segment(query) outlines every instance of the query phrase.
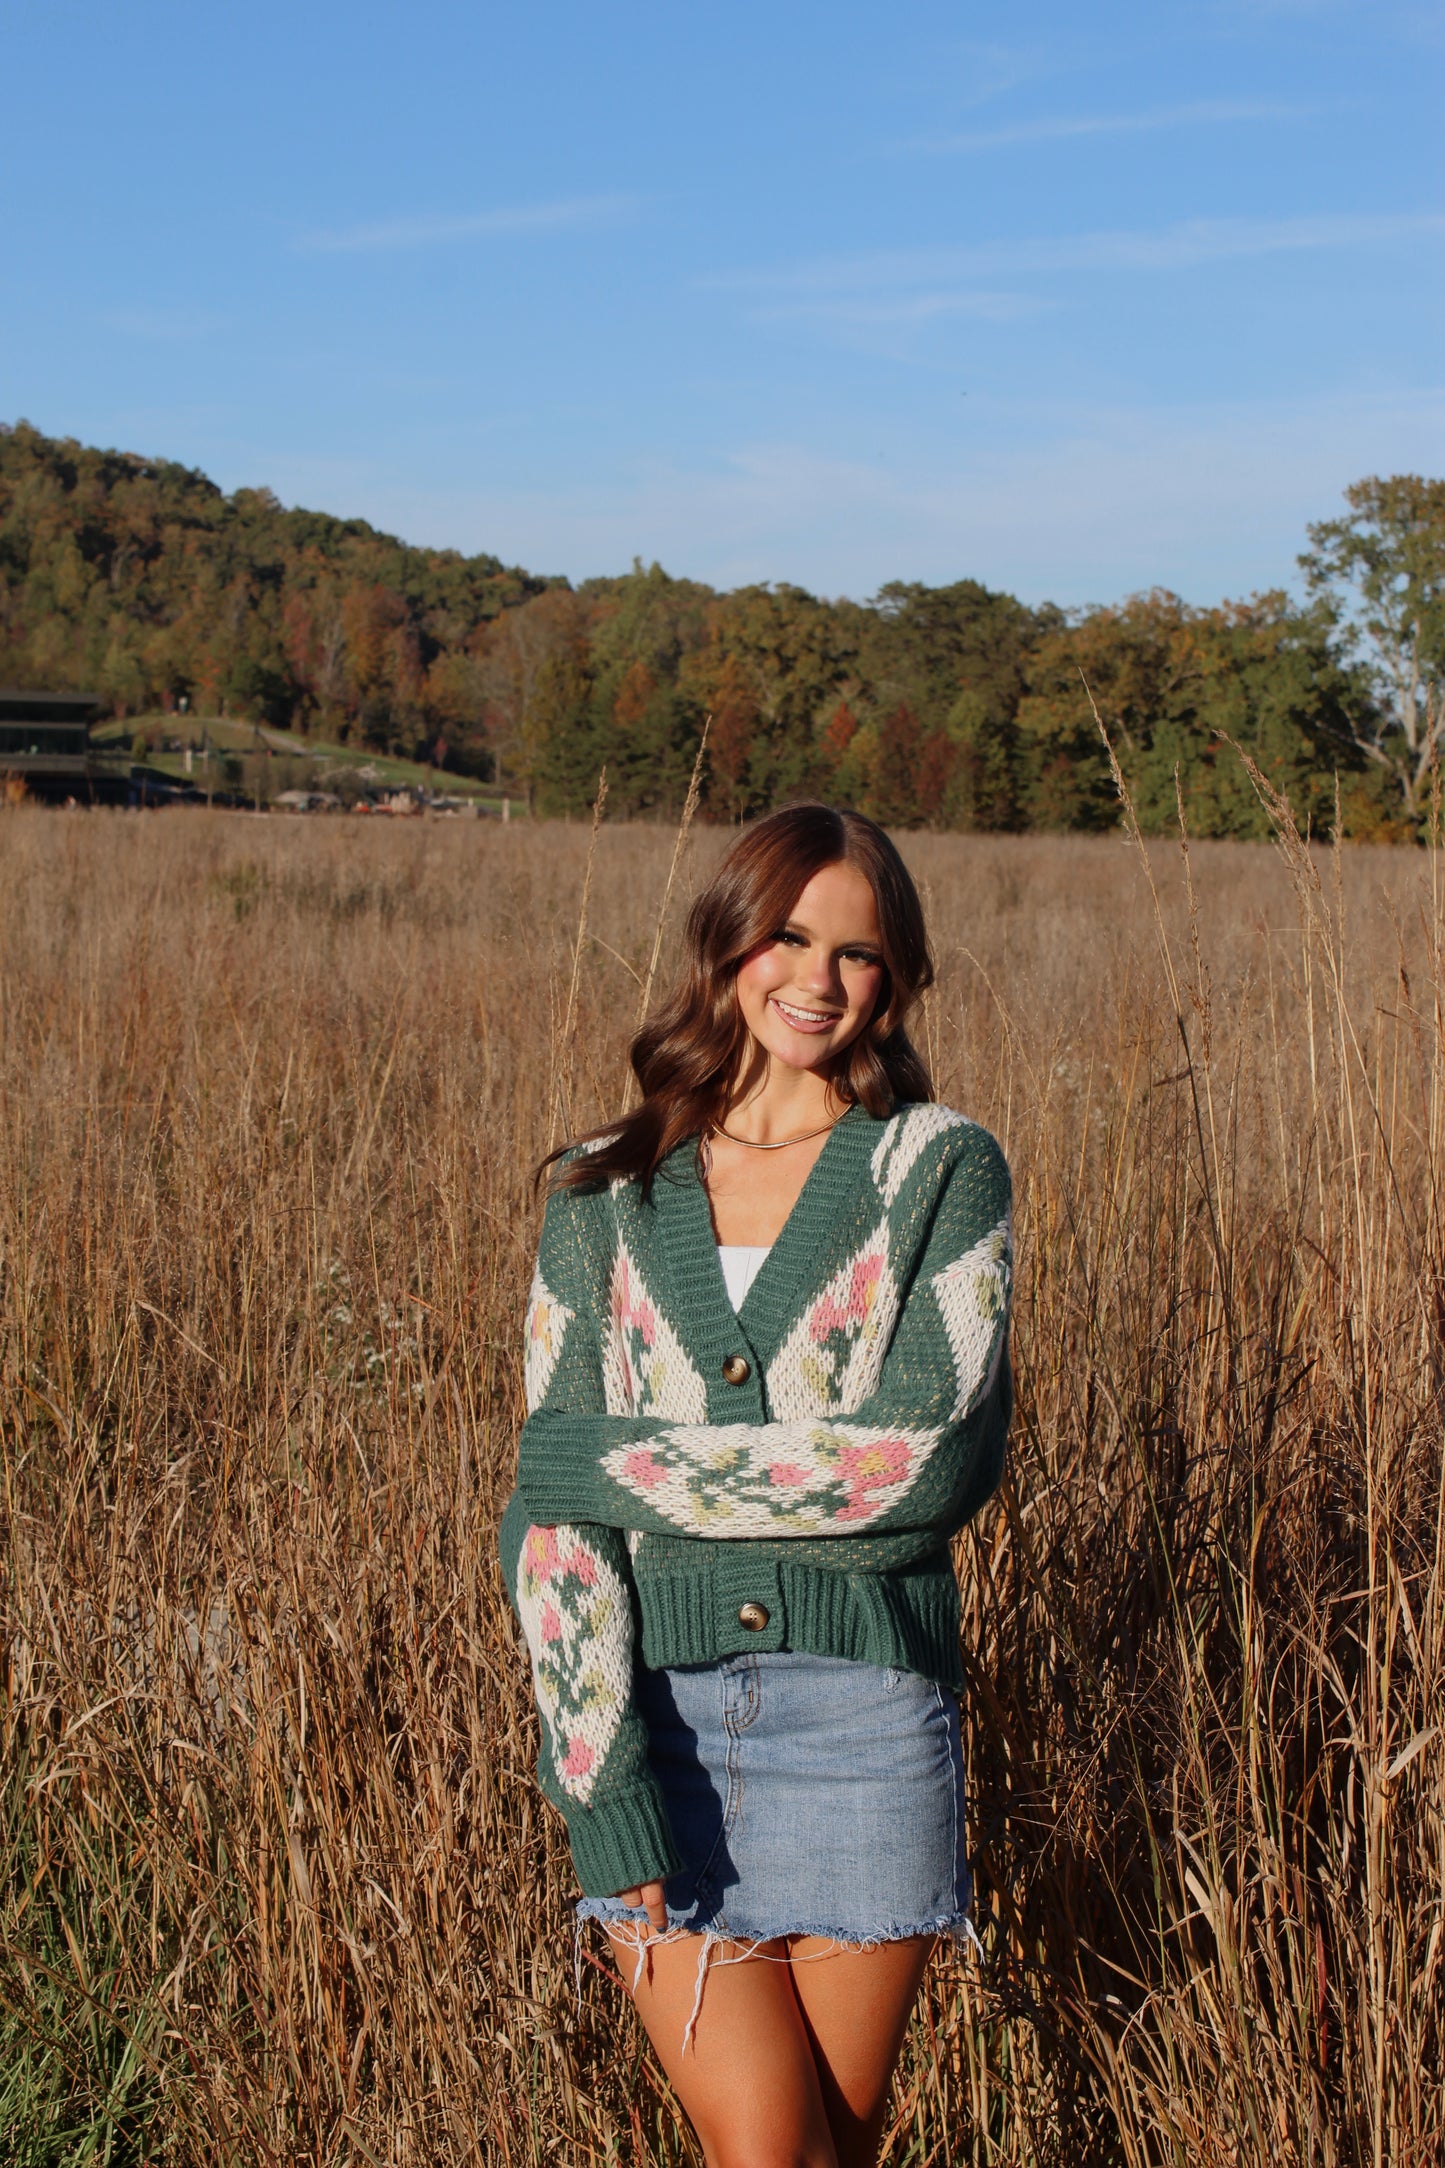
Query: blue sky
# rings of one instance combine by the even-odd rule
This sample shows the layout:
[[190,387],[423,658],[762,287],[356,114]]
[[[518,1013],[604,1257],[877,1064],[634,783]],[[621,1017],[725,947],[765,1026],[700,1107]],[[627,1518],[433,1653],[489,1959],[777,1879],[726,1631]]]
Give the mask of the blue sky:
[[1445,471],[1444,11],[1390,0],[1156,0],[1116,5],[737,0],[725,9],[686,5],[253,0],[247,8],[85,0],[0,0],[6,123],[0,142],[0,418],[171,458],[404,534],[580,578],[644,560],[723,585],[769,578],[862,597],[888,578],[977,579],[1074,606],[1159,584],[1201,603],[1289,581],[1307,521],[1332,514],[1347,482],[1369,472]]

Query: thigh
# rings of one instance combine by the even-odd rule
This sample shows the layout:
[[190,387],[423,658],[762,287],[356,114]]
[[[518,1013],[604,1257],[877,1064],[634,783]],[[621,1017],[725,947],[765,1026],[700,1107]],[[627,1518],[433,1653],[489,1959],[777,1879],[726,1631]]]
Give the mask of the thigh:
[[925,1935],[858,1949],[809,1937],[789,1938],[792,1982],[810,2043],[840,2168],[870,2168],[876,2157],[893,2073],[935,1938]]
[[613,1956],[659,2059],[703,2147],[708,2168],[764,2168],[775,2161],[791,2168],[836,2168],[837,2160],[810,2038],[793,1986],[794,1969],[781,1942],[752,1949],[712,1941],[705,1952],[703,1936],[688,1934],[648,1945],[645,1964],[638,1965],[635,1941],[609,1933]]

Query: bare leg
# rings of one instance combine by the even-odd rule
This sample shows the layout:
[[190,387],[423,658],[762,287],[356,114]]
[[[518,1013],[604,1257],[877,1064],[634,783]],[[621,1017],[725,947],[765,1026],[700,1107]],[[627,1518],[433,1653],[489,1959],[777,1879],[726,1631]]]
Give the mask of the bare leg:
[[634,1987],[636,1945],[622,1936],[611,1936],[615,1959],[662,2065],[702,2145],[709,2168],[838,2168],[836,2154],[810,2041],[782,1942],[759,1945],[756,1955],[739,1955],[736,1946],[719,1945],[709,1961],[702,2006],[684,2054],[682,2045],[696,2001],[702,1937],[689,1935],[653,1946]]
[[873,2168],[885,2117],[891,2081],[911,2013],[935,1939],[930,1936],[886,1943],[870,1949],[854,1949],[812,1937],[793,1937],[788,1946],[795,1963],[788,1968],[810,2040],[839,2168]]
[[684,2051],[682,2046],[697,2000],[701,1938],[687,1935],[651,1948],[647,1966],[638,1971],[635,1942],[612,1937],[616,1961],[663,2067],[697,2134],[710,2168],[873,2168],[892,2076],[933,1938],[917,1938],[861,1951],[810,1936],[761,1945],[750,1955],[725,1944],[709,1963],[702,2005]]

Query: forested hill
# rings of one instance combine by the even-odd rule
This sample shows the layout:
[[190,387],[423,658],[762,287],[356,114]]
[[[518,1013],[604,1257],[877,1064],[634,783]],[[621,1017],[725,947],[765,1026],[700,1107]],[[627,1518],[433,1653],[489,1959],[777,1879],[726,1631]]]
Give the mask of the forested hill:
[[0,682],[95,691],[120,715],[174,708],[238,715],[504,778],[541,812],[582,811],[605,762],[614,811],[671,812],[681,803],[705,715],[712,716],[703,812],[731,820],[800,790],[832,794],[895,826],[1082,829],[1112,826],[1118,811],[1084,677],[1108,727],[1148,828],[1174,823],[1176,768],[1196,834],[1260,834],[1260,803],[1225,731],[1317,827],[1333,822],[1337,781],[1350,834],[1412,834],[1421,814],[1420,714],[1439,715],[1439,661],[1426,654],[1425,711],[1391,687],[1390,628],[1361,647],[1349,584],[1400,528],[1436,538],[1425,550],[1437,615],[1445,553],[1445,485],[1403,478],[1350,491],[1351,517],[1312,530],[1314,604],[1302,610],[1281,592],[1201,610],[1160,591],[1081,614],[1031,607],[970,579],[939,588],[892,582],[867,604],[824,601],[792,585],[760,585],[723,593],[652,568],[571,587],[477,556],[409,547],[359,521],[285,508],[264,488],[224,494],[203,475],[174,464],[49,438],[22,423],[0,429]]
[[204,475],[174,463],[48,438],[22,423],[0,427],[0,667],[9,682],[98,691],[121,713],[162,706],[185,691],[195,704],[289,721],[297,707],[327,707],[380,723],[394,709],[424,709],[428,667],[505,607],[541,593],[550,584],[488,557],[410,547],[360,521],[286,508],[265,488],[224,493]]

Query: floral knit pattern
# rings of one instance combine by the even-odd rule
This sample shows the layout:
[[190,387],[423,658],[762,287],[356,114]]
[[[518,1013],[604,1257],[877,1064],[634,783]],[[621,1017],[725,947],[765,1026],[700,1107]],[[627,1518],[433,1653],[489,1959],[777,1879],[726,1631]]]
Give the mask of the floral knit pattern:
[[1006,1216],[974,1247],[935,1276],[932,1283],[953,1353],[958,1387],[955,1419],[968,1413],[990,1387],[1004,1346],[999,1327],[1007,1312],[1013,1255],[1011,1220]]
[[1012,1263],[1008,1164],[988,1131],[945,1107],[913,1103],[879,1118],[854,1105],[833,1128],[771,1253],[767,1280],[741,1316],[727,1299],[695,1137],[669,1152],[653,1181],[580,1182],[549,1197],[526,1319],[526,1402],[518,1481],[501,1526],[502,1565],[529,1647],[541,1727],[539,1777],[564,1814],[583,1890],[602,1896],[680,1867],[633,1682],[635,1665],[710,1664],[746,1651],[807,1650],[961,1683],[958,1600],[948,1541],[999,1484],[1013,1396],[1007,1339]]
[[889,1266],[888,1227],[884,1220],[833,1276],[793,1328],[767,1372],[769,1401],[779,1420],[830,1414],[858,1404],[875,1386],[897,1313],[899,1291]]
[[549,1290],[538,1266],[533,1275],[524,1325],[524,1385],[526,1405],[529,1412],[541,1403],[549,1387],[560,1354],[564,1335],[575,1314]]
[[938,1431],[884,1430],[841,1423],[675,1427],[662,1432],[646,1446],[621,1447],[604,1457],[611,1477],[685,1534],[714,1537],[809,1537],[863,1532],[906,1494],[937,1443]]
[[700,1421],[706,1418],[706,1390],[700,1374],[687,1355],[676,1332],[648,1288],[625,1241],[619,1241],[611,1274],[609,1313],[602,1354],[602,1373],[608,1413],[620,1415],[656,1414],[676,1421]]
[[557,1779],[569,1796],[584,1805],[589,1799],[631,1695],[632,1631],[626,1593],[620,1580],[578,1527],[531,1527],[523,1541],[518,1571],[517,1604],[530,1652],[535,1695],[546,1728]]

